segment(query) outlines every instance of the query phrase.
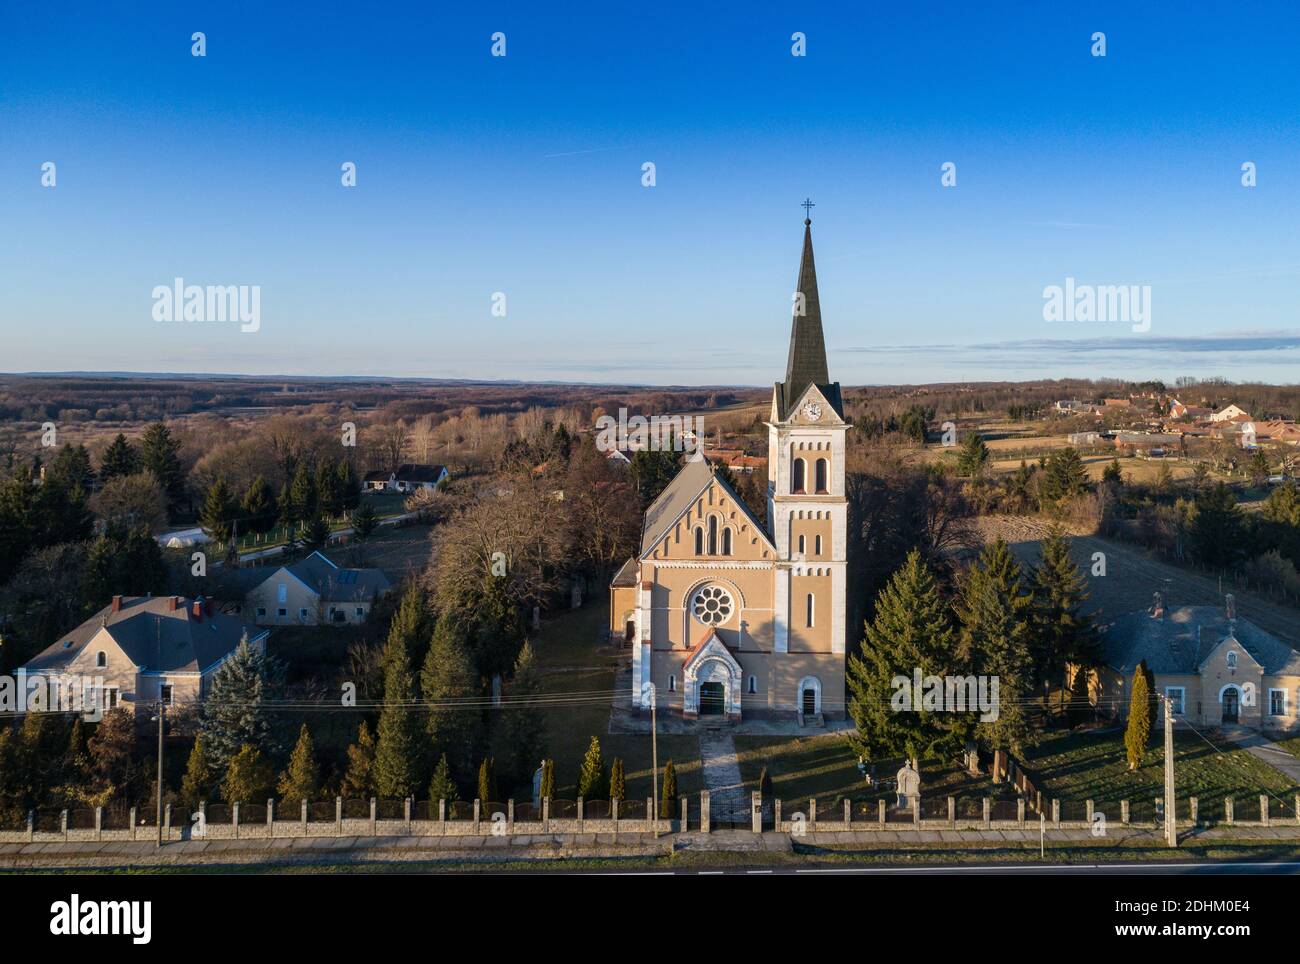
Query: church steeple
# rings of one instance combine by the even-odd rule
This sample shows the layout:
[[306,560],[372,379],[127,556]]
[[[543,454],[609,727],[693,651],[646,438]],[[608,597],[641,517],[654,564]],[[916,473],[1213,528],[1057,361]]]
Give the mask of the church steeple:
[[[811,220],[807,216],[804,221],[805,229],[797,286],[793,303],[793,313],[786,376],[780,387],[780,417],[784,418],[809,385],[825,386],[824,394],[835,396],[828,399],[835,408],[839,409],[838,385],[832,386],[829,378],[811,233]],[[813,202],[805,201],[804,208],[810,208]]]

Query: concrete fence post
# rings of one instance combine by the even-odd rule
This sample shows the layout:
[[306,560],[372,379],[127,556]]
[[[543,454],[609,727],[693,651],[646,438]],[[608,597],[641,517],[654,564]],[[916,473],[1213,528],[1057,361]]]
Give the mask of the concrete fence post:
[[[478,835],[480,831],[481,807],[481,801],[476,798],[473,802],[472,818],[473,826],[473,834]],[[579,814],[581,811],[581,803],[579,800]]]
[[[445,799],[438,800],[438,813],[439,831],[440,835],[445,835],[447,829],[446,825],[447,821],[447,803]],[[547,801],[543,799],[543,822],[545,823],[545,819]]]
[[1226,797],[1224,802],[1225,814],[1225,823],[1229,825],[1234,824],[1234,799],[1231,797]]
[[308,803],[306,798],[302,798],[300,806],[300,811],[301,833],[304,837],[308,835]]
[[268,839],[274,838],[274,812],[275,802],[274,798],[268,798],[266,806],[266,819]]
[[[514,800],[512,798],[507,801],[507,834],[513,834],[514,828]],[[617,801],[612,801],[612,811],[615,824],[615,833],[617,833]]]
[[97,841],[102,840],[102,818],[103,808],[97,805],[94,810],[94,822],[95,838]]
[[1061,824],[1060,809],[1060,799],[1054,798],[1051,802],[1051,817],[1054,828],[1059,829]]
[[846,831],[851,829],[852,817],[851,801],[847,797],[844,801],[844,823]]
[[1121,824],[1126,825],[1130,824],[1130,803],[1128,799],[1123,799],[1121,802]]
[[584,797],[580,794],[577,799],[577,832],[581,834],[584,830],[585,804]]
[[911,806],[914,828],[919,830],[921,826],[921,811],[919,794],[912,797]]
[[711,820],[710,797],[708,789],[701,791],[700,795],[701,807],[701,832],[706,834],[711,832]]
[[[30,842],[34,840],[35,826],[35,819],[34,810],[27,810],[26,831],[27,840]],[[1300,805],[1300,797],[1298,797],[1298,805]]]
[[542,814],[543,832],[550,833],[550,820],[549,816],[550,808],[550,798],[546,797],[542,799]]
[[341,795],[336,797],[335,804],[335,814],[336,834],[342,837],[343,825],[343,800]]
[[762,834],[762,796],[760,792],[756,791],[751,791],[751,829],[754,834]]
[[[991,797],[985,796],[982,802],[982,816],[983,826],[986,830],[991,829]],[[882,814],[882,823],[883,821],[884,804],[882,800],[881,806]]]
[[782,815],[781,811],[782,807],[781,800],[777,798],[773,800],[774,823],[774,830],[779,833],[782,829]]
[[1021,828],[1025,827],[1026,821],[1026,808],[1024,798],[1019,798],[1017,801],[1017,820],[1018,824]]
[[1193,796],[1189,798],[1190,819],[1192,826],[1199,826],[1199,801],[1197,797]]
[[237,840],[239,837],[239,829],[240,803],[237,801],[232,804],[232,819],[233,835]]
[[165,806],[164,817],[164,840],[170,840],[171,830],[172,804],[168,802]]
[[1264,794],[1259,795],[1260,815],[1260,821],[1262,826],[1267,827],[1270,825],[1270,818],[1268,796]]
[[1091,828],[1094,814],[1094,801],[1090,799],[1086,801],[1086,820],[1089,825]]
[[413,796],[407,796],[404,800],[404,815],[405,833],[408,837],[412,834],[413,802]]
[[948,823],[950,828],[955,828],[956,824],[956,799],[952,795],[947,797]]
[[1300,825],[1300,793],[1296,793],[1294,804],[1296,823]]
[[684,796],[679,799],[680,807],[680,815],[678,827],[678,832],[687,832],[689,824],[689,799]]
[[66,842],[68,838],[69,823],[68,818],[68,809],[61,810],[61,831]]
[[817,820],[816,797],[810,797],[809,801],[807,823],[808,831],[815,832],[817,828]]
[[373,836],[377,835],[377,798],[371,797],[369,801],[369,814],[370,834]]
[[133,806],[130,808],[129,815],[130,838],[133,842],[136,838],[137,816],[137,808]]
[[653,806],[653,798],[646,798],[647,825],[652,833],[658,830],[658,815]]
[[207,834],[206,800],[199,802],[199,818],[200,834]]
[[878,824],[882,827],[887,823],[887,802],[883,799],[878,800]]

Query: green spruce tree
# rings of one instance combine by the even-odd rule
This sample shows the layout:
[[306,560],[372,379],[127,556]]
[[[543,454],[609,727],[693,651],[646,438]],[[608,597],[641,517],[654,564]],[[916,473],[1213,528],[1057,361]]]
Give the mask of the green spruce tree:
[[299,738],[291,754],[287,768],[280,776],[277,788],[279,798],[283,801],[315,800],[321,792],[320,771],[315,756],[314,744],[305,722],[300,728]]
[[1148,746],[1151,729],[1149,712],[1150,692],[1144,663],[1140,663],[1135,669],[1132,685],[1127,725],[1124,740],[1129,771],[1135,771],[1141,766]]
[[592,736],[581,766],[577,789],[578,795],[585,799],[603,799],[607,794],[607,779],[599,741],[596,736]]

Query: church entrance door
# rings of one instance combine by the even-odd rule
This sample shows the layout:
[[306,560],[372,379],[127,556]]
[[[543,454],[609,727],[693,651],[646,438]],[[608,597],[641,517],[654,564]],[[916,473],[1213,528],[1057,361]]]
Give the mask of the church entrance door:
[[725,713],[725,688],[722,682],[702,682],[699,688],[699,712],[700,716],[709,715],[721,715]]

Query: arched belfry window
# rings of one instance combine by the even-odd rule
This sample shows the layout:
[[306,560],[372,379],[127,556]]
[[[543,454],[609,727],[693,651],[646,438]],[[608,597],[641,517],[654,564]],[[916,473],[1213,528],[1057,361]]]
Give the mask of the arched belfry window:
[[801,458],[794,459],[792,470],[792,483],[791,490],[793,494],[800,494],[805,492],[806,486],[806,464],[805,460]]
[[824,458],[818,458],[815,464],[815,492],[823,494],[828,493],[828,460]]
[[708,550],[707,554],[716,556],[718,548],[718,524],[716,516],[711,516],[708,521]]

